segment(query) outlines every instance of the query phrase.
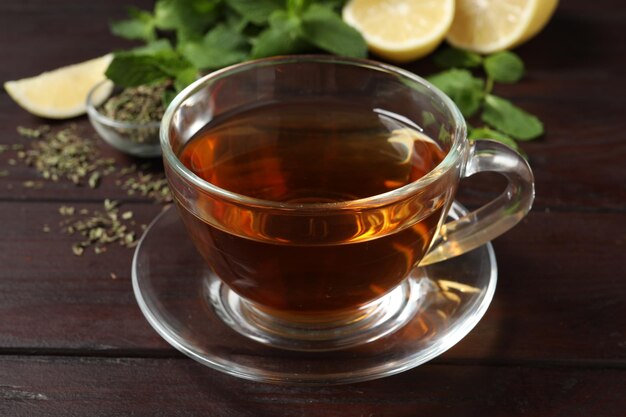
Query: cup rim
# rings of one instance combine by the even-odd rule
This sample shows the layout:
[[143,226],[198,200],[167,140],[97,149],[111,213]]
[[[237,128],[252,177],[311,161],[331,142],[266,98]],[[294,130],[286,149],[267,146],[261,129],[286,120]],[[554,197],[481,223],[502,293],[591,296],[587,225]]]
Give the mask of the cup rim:
[[[262,208],[292,211],[313,210],[338,210],[378,206],[393,203],[409,196],[433,183],[457,164],[458,159],[462,156],[467,132],[466,122],[459,109],[449,97],[431,83],[411,72],[392,65],[370,60],[327,55],[288,55],[252,60],[226,67],[203,76],[185,88],[174,98],[165,111],[160,127],[160,141],[164,160],[176,173],[192,184],[205,192],[234,203]],[[449,151],[441,162],[424,176],[406,185],[380,194],[347,201],[324,203],[291,203],[259,199],[227,190],[202,179],[185,166],[174,153],[169,140],[169,127],[175,113],[183,102],[212,81],[254,67],[305,62],[347,65],[370,69],[400,76],[422,85],[439,99],[451,113],[454,122],[453,141]]]

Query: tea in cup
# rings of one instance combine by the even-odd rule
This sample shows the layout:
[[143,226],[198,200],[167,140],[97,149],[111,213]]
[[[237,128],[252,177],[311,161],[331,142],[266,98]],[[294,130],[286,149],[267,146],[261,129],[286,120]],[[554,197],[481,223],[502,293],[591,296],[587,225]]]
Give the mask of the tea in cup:
[[[166,172],[177,208],[196,248],[211,268],[212,305],[233,329],[263,343],[295,350],[332,350],[372,341],[402,326],[417,310],[407,299],[411,281],[419,280],[420,265],[441,261],[478,247],[514,226],[531,209],[534,193],[532,172],[524,159],[511,149],[494,141],[467,141],[465,120],[451,100],[423,79],[409,72],[376,62],[327,56],[289,56],[248,62],[211,73],[184,90],[169,106],[162,124],[161,137]],[[444,223],[461,178],[480,171],[501,172],[508,180],[507,189],[499,198],[454,222]]]

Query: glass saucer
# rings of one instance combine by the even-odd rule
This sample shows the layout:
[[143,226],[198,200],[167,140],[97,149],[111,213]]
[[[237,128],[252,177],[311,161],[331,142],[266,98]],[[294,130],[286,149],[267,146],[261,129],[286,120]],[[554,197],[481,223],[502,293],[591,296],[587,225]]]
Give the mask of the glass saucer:
[[[470,252],[452,259],[415,270],[409,284],[420,293],[412,299],[417,303],[414,314],[402,327],[371,342],[330,351],[297,351],[278,348],[260,343],[233,330],[222,318],[211,302],[211,288],[216,286],[212,271],[200,257],[188,236],[175,208],[170,207],[159,215],[148,228],[136,249],[132,267],[133,287],[139,306],[150,324],[171,345],[198,362],[231,375],[252,380],[277,383],[334,384],[372,380],[411,369],[443,353],[462,339],[478,322],[485,312],[493,297],[497,279],[496,256],[490,243]],[[457,218],[468,211],[455,202],[450,211],[450,217]]]

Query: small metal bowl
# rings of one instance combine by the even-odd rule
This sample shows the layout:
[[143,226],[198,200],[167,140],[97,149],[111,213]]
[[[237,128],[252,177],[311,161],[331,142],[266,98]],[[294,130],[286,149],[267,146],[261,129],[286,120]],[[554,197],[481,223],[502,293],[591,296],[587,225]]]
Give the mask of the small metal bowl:
[[121,151],[130,155],[141,157],[155,157],[161,155],[161,148],[159,142],[159,131],[160,121],[152,121],[145,123],[135,123],[116,120],[104,115],[100,110],[100,106],[110,97],[114,94],[118,93],[121,89],[113,86],[113,83],[109,80],[105,80],[94,87],[89,93],[87,99],[87,114],[92,125],[97,132],[108,144]]

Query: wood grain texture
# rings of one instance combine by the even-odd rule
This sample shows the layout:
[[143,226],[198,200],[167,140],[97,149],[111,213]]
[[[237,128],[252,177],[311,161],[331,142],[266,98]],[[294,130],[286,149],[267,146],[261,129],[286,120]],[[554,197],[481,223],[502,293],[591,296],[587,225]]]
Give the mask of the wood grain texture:
[[207,415],[214,417],[238,416],[247,417],[319,416],[333,417],[368,416],[401,417],[428,416],[487,417],[542,416],[588,416],[623,417],[623,393],[626,387],[623,370],[519,367],[494,367],[427,365],[387,379],[351,385],[318,387],[295,387],[263,384],[234,379],[183,359],[10,357],[0,359],[0,413],[16,417],[38,415],[71,417],[124,415],[143,416],[184,416]]
[[[519,226],[494,242],[499,268],[499,282],[494,301],[482,321],[464,340],[432,363],[390,378],[359,384],[334,387],[285,387],[242,381],[201,366],[177,353],[150,328],[135,302],[130,280],[131,250],[116,247],[100,255],[73,256],[70,249],[75,238],[58,232],[58,207],[64,203],[95,210],[105,198],[121,199],[141,223],[147,223],[162,209],[145,198],[129,196],[109,177],[95,190],[63,182],[46,184],[38,190],[23,187],[24,181],[41,180],[33,168],[7,163],[15,154],[0,153],[0,169],[9,175],[0,178],[0,416],[258,416],[532,416],[536,417],[583,416],[617,417],[626,414],[626,283],[623,265],[626,241],[626,120],[623,109],[626,102],[626,11],[621,0],[562,1],[552,22],[539,36],[516,50],[526,62],[527,74],[521,84],[496,86],[495,92],[542,118],[548,131],[542,139],[522,144],[535,173],[537,194],[535,209]],[[109,34],[108,22],[123,17],[126,5],[151,8],[152,0],[112,0],[99,2],[26,0],[0,2],[0,43],[5,64],[0,66],[0,81],[26,77],[134,45]],[[15,132],[18,125],[34,127],[49,122],[22,111],[2,89],[0,93],[0,144],[28,143]],[[464,181],[459,199],[470,207],[482,204],[502,189],[503,180],[484,174]],[[101,144],[101,152],[122,166],[137,162]],[[406,66],[421,76],[436,71],[429,59]],[[72,119],[87,135],[92,130],[86,118]],[[62,128],[69,122],[52,122],[53,127]],[[44,223],[53,230],[43,233]]]

